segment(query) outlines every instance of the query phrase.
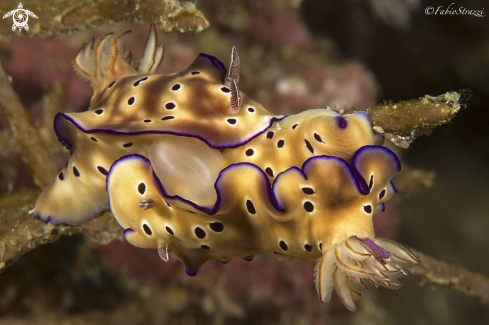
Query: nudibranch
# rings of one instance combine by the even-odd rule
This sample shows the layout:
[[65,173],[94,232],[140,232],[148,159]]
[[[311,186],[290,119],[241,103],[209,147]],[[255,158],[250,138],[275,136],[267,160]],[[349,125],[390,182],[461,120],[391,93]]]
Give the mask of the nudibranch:
[[[236,90],[238,81],[229,74],[226,81],[226,68],[217,58],[202,54],[186,69],[178,73],[164,75],[155,73],[163,58],[164,49],[157,46],[156,31],[152,25],[143,55],[136,68],[129,54],[125,56],[122,42],[128,31],[116,35],[108,34],[95,45],[93,39],[84,45],[75,57],[74,67],[80,76],[90,81],[94,91],[89,110],[79,113],[58,113],[55,118],[54,128],[60,142],[71,150],[72,156],[66,168],[60,172],[57,179],[46,188],[37,201],[34,216],[40,220],[53,223],[79,224],[87,221],[108,208],[108,198],[105,188],[106,176],[113,162],[124,155],[133,154],[147,155],[152,142],[164,134],[169,134],[200,139],[212,148],[221,149],[239,147],[265,131],[274,121],[283,118],[268,112],[262,105]],[[230,94],[238,99],[235,106],[230,104]],[[239,61],[235,60],[234,64],[239,66]]]
[[315,281],[320,301],[330,301],[334,289],[346,307],[353,311],[362,291],[370,287],[400,288],[398,277],[405,275],[402,264],[420,263],[415,256],[397,243],[375,237],[372,218],[396,192],[390,179],[400,170],[399,160],[393,152],[382,146],[383,138],[373,130],[367,112],[344,115],[325,109],[310,110],[288,117],[273,115],[258,103],[239,91],[239,56],[233,46],[229,72],[216,57],[202,54],[183,72],[165,75],[155,74],[163,57],[163,48],[157,46],[155,29],[152,25],[143,56],[136,67],[129,55],[125,57],[122,41],[127,32],[105,36],[95,46],[93,40],[83,46],[74,61],[75,70],[91,82],[94,92],[89,109],[81,113],[58,113],[53,126],[60,140],[73,154],[67,165],[41,195],[36,203],[34,217],[44,222],[76,225],[85,222],[101,211],[110,209],[121,227],[127,241],[138,247],[157,250],[161,258],[167,262],[170,252],[183,262],[189,275],[195,275],[202,264],[209,260],[219,260],[225,263],[236,257],[251,260],[256,254],[278,254],[316,262]]

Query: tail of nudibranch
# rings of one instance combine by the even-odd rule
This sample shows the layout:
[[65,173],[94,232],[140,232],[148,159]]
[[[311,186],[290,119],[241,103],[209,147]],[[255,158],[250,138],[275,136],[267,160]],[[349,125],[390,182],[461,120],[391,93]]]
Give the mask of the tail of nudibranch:
[[356,310],[355,301],[359,300],[362,291],[371,286],[376,288],[383,286],[389,289],[399,289],[402,285],[396,278],[407,275],[401,265],[406,264],[420,264],[419,260],[409,251],[393,241],[377,238],[373,241],[369,239],[362,240],[352,236],[349,239],[324,251],[315,268],[315,279],[316,289],[322,302],[329,302],[334,288],[346,308],[352,311]]
[[157,46],[156,29],[152,23],[149,33],[144,52],[137,67],[133,67],[132,57],[131,52],[124,58],[124,37],[132,31],[128,30],[117,34],[111,33],[106,35],[95,44],[93,39],[83,45],[77,54],[73,62],[75,70],[81,77],[89,81],[94,89],[94,96],[95,96],[118,78],[125,75],[141,73],[154,74],[163,60],[164,50],[163,46]]

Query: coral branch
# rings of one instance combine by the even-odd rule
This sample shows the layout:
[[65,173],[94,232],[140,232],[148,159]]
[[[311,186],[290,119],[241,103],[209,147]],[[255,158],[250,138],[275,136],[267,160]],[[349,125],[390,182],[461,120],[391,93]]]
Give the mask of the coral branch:
[[[56,156],[68,156],[69,152],[59,143],[53,128],[53,124],[54,116],[59,112],[65,110],[66,100],[66,94],[60,81],[56,80],[48,87],[42,98],[42,110],[43,114],[40,122],[36,123],[37,131],[43,144],[51,155]],[[3,130],[0,130],[0,157],[10,157],[22,155],[22,150],[18,140],[15,137],[12,130],[7,129]]]
[[0,157],[5,157],[16,156],[21,154],[21,151],[17,144],[17,142],[11,130],[4,130],[0,131]]
[[65,110],[66,100],[66,95],[61,82],[57,80],[51,84],[43,95],[42,99],[43,113],[42,119],[39,127],[38,132],[43,142],[50,152],[55,146],[59,151],[60,147],[57,138],[53,128],[53,123],[55,115],[59,112]]
[[[35,13],[39,18],[29,20],[29,24],[33,23],[28,34],[24,33],[22,35],[30,35],[53,36],[108,24],[131,22],[143,24],[155,23],[157,27],[168,32],[175,30],[182,32],[199,32],[208,27],[209,23],[202,13],[197,9],[194,2],[173,0],[122,1],[112,0],[81,0],[65,0],[59,1],[51,0],[34,5],[30,5],[26,8]],[[10,3],[0,5],[0,16],[16,8],[18,2],[8,1]],[[6,28],[0,30],[0,37],[11,37],[14,33]]]
[[421,130],[425,131],[448,122],[459,111],[460,107],[459,99],[461,95],[456,92],[448,92],[444,94],[436,97],[427,95],[421,98],[395,103],[384,104],[367,110],[372,120],[374,126],[381,126],[385,132],[399,135],[410,134],[414,130]]
[[47,186],[56,174],[57,170],[56,166],[51,157],[40,141],[38,134],[31,122],[27,113],[10,84],[8,77],[0,64],[0,105],[8,119],[12,130],[18,142],[22,149],[22,155],[27,164],[33,169],[35,177],[36,183],[42,187]]
[[421,279],[421,285],[426,283],[443,286],[448,286],[469,296],[473,296],[479,298],[484,304],[489,304],[489,277],[476,273],[470,271],[460,266],[453,265],[433,258],[413,249],[410,250],[423,262],[418,265],[406,265],[406,268],[410,275],[418,277]]
[[[383,133],[385,138],[401,148],[408,148],[411,143],[419,136],[431,133],[433,128],[448,123],[456,114],[462,106],[461,102],[467,100],[471,95],[470,91],[463,90],[458,92],[449,92],[435,97],[427,95],[418,99],[416,99],[394,103],[385,103],[366,110],[370,116],[372,124],[379,132]],[[341,113],[350,113],[356,110],[353,108],[342,110]]]
[[[110,212],[106,212],[94,219],[80,226],[52,225],[43,223],[33,218],[27,213],[28,209],[34,205],[35,200],[38,195],[38,191],[24,191],[0,198],[0,272],[13,263],[22,255],[38,246],[56,241],[63,235],[73,235],[79,233],[85,234],[95,241],[106,244],[116,239],[122,240],[122,232],[115,220]],[[21,208],[11,206],[14,202],[21,205]]]
[[436,175],[434,171],[425,170],[421,169],[416,169],[406,165],[407,164],[403,164],[402,169],[392,180],[395,185],[396,189],[400,195],[407,196],[413,195],[423,191],[432,187],[434,183]]

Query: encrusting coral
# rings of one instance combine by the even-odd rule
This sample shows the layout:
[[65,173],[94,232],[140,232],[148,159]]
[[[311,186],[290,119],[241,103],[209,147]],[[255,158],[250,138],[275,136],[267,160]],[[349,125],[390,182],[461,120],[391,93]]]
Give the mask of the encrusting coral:
[[392,151],[380,146],[384,140],[372,127],[367,113],[359,112],[343,116],[331,110],[317,109],[287,117],[271,115],[259,104],[239,91],[239,56],[233,47],[228,74],[221,61],[203,53],[183,72],[167,75],[155,75],[165,50],[157,46],[155,27],[151,26],[146,48],[137,67],[129,56],[124,56],[123,39],[127,32],[107,35],[95,44],[90,40],[77,54],[73,64],[81,76],[89,80],[94,90],[90,109],[81,113],[57,114],[54,125],[59,139],[70,151],[72,157],[66,166],[40,196],[34,210],[34,218],[48,223],[76,225],[87,221],[110,207],[128,242],[140,247],[156,249],[165,262],[170,251],[183,262],[189,275],[194,275],[205,261],[215,259],[225,262],[238,257],[249,259],[258,254],[279,254],[309,260],[317,260],[316,285],[321,301],[329,301],[333,287],[347,308],[353,311],[361,290],[367,287],[367,282],[393,289],[401,285],[394,279],[405,274],[401,265],[420,263],[413,255],[397,244],[375,239],[372,218],[373,214],[384,210],[384,205],[396,192],[390,180],[400,169],[400,162]]
[[[202,13],[196,7],[195,2],[178,0],[160,0],[130,1],[106,0],[102,1],[92,0],[52,0],[29,5],[28,9],[39,17],[31,27],[29,35],[53,36],[103,25],[128,22],[136,22],[141,24],[154,23],[160,28],[168,32],[175,30],[182,32],[199,32],[208,27],[209,23]],[[18,1],[3,1],[0,7],[0,15],[6,13],[17,6]],[[9,37],[12,33],[5,29],[0,29],[0,38]]]

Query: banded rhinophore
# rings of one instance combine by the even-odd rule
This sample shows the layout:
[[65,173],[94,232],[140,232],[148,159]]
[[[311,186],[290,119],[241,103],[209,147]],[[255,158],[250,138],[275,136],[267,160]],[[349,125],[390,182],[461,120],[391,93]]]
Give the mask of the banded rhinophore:
[[70,150],[72,156],[66,166],[40,196],[35,206],[34,217],[44,222],[74,225],[86,222],[104,210],[110,209],[122,228],[127,241],[138,247],[158,250],[159,256],[167,262],[170,252],[183,262],[189,275],[195,275],[202,264],[211,259],[226,263],[235,257],[250,260],[255,254],[280,254],[300,259],[317,261],[315,276],[316,287],[321,301],[330,301],[333,288],[349,310],[356,310],[355,302],[368,286],[401,287],[396,278],[406,274],[401,265],[420,262],[409,251],[392,241],[375,238],[372,218],[396,192],[390,180],[400,169],[399,160],[393,152],[382,146],[383,138],[373,130],[366,112],[343,115],[324,109],[309,110],[289,117],[273,115],[260,104],[239,91],[239,56],[233,46],[229,71],[213,56],[202,54],[186,69],[178,73],[163,75],[156,72],[163,58],[164,48],[157,46],[156,29],[152,25],[143,55],[137,66],[130,55],[124,56],[123,40],[128,32],[107,35],[95,44],[93,39],[82,47],[74,61],[75,70],[92,84],[94,94],[88,110],[80,113],[57,113],[54,126],[60,142]]

